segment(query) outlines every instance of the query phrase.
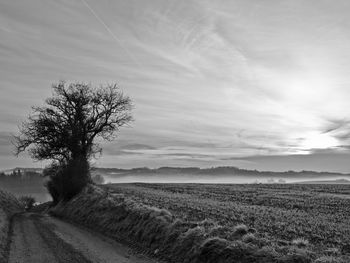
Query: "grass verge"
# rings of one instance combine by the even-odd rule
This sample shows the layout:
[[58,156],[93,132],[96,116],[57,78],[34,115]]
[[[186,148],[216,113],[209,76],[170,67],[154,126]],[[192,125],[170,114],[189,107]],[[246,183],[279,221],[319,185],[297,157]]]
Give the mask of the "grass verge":
[[5,262],[7,257],[8,249],[8,236],[10,232],[11,226],[11,219],[13,215],[19,212],[23,212],[23,208],[19,201],[11,194],[4,191],[0,190],[0,262]]

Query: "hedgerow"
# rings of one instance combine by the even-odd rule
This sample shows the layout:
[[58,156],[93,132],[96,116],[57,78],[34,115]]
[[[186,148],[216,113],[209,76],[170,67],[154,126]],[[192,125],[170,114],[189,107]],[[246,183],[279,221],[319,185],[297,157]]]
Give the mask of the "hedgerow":
[[220,226],[214,222],[206,220],[197,222],[182,220],[176,217],[166,210],[148,206],[134,201],[120,194],[114,195],[96,186],[87,186],[79,195],[67,202],[61,202],[55,207],[51,209],[51,213],[57,216],[62,217],[94,229],[118,240],[143,250],[149,254],[169,262],[184,262],[205,263],[214,262],[223,263],[227,262],[246,263],[290,263],[294,262],[307,263],[311,262],[317,257],[305,248],[300,248],[289,245],[285,246],[279,246],[268,240],[259,241],[258,237],[245,236],[255,231],[243,225],[228,229],[221,229],[221,236],[229,237],[228,239],[220,237]]

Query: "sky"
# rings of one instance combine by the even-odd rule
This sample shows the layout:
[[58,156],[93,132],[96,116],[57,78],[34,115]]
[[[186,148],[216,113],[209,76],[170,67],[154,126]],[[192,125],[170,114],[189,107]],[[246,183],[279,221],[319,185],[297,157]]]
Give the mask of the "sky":
[[16,133],[21,122],[26,120],[33,105],[42,106],[44,99],[52,95],[51,85],[60,81],[89,83],[96,86],[115,83],[133,100],[135,122],[122,130],[114,142],[102,143],[103,153],[99,159],[93,161],[94,165],[106,167],[131,167],[190,166],[207,167],[228,165],[249,169],[281,171],[288,170],[305,170],[350,172],[350,31],[350,2],[346,0],[281,0],[224,0],[127,0],[0,0],[0,170],[18,166],[43,167],[44,163],[33,162],[25,153],[18,158],[12,155],[11,135]]

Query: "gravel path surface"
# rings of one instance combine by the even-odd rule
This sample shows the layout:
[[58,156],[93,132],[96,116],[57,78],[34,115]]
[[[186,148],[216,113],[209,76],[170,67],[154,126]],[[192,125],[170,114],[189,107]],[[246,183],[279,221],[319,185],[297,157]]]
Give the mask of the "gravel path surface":
[[140,255],[135,254],[132,250],[106,237],[49,216],[32,213],[16,215],[13,221],[9,257],[9,263],[58,263],[69,262],[76,263],[98,262],[105,263],[109,262],[118,263],[155,263],[156,261],[151,260]]

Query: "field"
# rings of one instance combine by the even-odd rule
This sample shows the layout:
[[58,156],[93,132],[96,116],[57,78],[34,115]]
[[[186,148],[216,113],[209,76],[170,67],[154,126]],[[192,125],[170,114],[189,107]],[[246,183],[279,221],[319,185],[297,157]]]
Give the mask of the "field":
[[278,185],[264,185],[260,184],[240,185],[190,184],[137,184],[114,184],[105,186],[111,191],[123,194],[139,203],[168,210],[178,218],[188,221],[197,221],[208,220],[213,221],[224,227],[233,227],[239,224],[244,224],[251,228],[255,229],[260,236],[278,243],[290,242],[294,240],[307,240],[306,245],[318,254],[337,254],[337,255],[350,253],[350,185],[289,185],[284,184]]

